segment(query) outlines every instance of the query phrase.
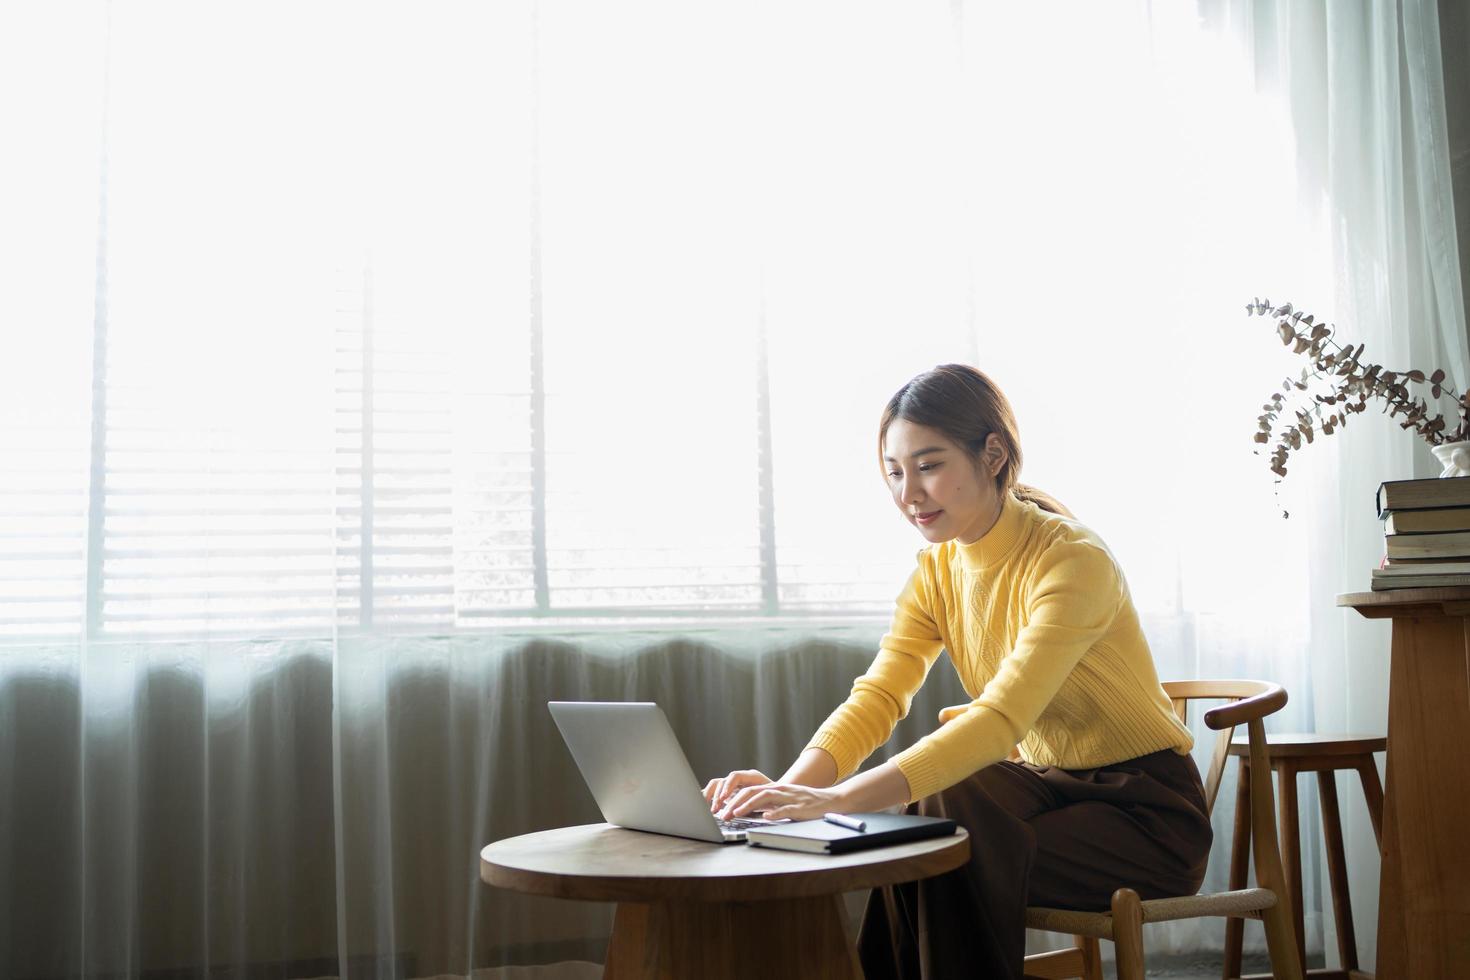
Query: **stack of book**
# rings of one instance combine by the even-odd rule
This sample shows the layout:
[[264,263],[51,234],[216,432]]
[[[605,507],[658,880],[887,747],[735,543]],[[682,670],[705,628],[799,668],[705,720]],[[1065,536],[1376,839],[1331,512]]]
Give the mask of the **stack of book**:
[[1448,478],[1392,481],[1381,484],[1377,497],[1378,514],[1385,521],[1385,557],[1381,567],[1372,572],[1372,590],[1470,585],[1470,477]]

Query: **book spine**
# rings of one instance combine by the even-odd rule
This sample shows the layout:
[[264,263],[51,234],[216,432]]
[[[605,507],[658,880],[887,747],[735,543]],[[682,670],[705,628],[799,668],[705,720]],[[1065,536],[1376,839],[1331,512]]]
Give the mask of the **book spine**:
[[1400,510],[1428,510],[1459,507],[1470,507],[1470,477],[1454,477],[1450,478],[1430,478],[1410,480],[1384,481],[1379,487],[1375,497],[1375,507],[1379,518],[1385,518],[1388,513]]
[[[1439,526],[1421,527],[1412,526],[1415,522],[1410,518],[1406,519],[1403,511],[1389,511],[1385,526],[1385,534],[1390,535],[1413,535],[1470,532],[1470,519],[1459,519],[1453,522],[1443,523]],[[1400,526],[1408,523],[1408,527]]]
[[1394,534],[1385,536],[1385,549],[1389,559],[1414,558],[1434,558],[1442,560],[1470,559],[1470,534],[1463,532],[1430,532],[1411,534]]
[[1376,577],[1370,583],[1370,591],[1380,591],[1410,588],[1426,588],[1470,586],[1470,575],[1443,574],[1426,576]]

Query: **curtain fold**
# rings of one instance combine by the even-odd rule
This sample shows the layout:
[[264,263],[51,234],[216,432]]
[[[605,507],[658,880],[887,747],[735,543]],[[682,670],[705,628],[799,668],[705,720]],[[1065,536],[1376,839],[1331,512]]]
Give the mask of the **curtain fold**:
[[[270,969],[288,977],[364,973],[407,977],[467,974],[477,966],[600,959],[611,924],[608,906],[534,898],[492,889],[478,880],[478,851],[492,840],[563,824],[601,819],[544,706],[549,699],[652,700],[663,705],[696,772],[706,777],[740,766],[783,767],[862,668],[878,638],[875,629],[834,629],[817,640],[799,631],[766,628],[673,636],[635,632],[386,639],[322,642],[144,645],[9,651],[0,671],[6,884],[0,895],[5,976],[19,978]],[[939,707],[965,700],[952,669],[941,667],[899,730],[905,744],[933,727]],[[109,705],[95,691],[119,695]]]

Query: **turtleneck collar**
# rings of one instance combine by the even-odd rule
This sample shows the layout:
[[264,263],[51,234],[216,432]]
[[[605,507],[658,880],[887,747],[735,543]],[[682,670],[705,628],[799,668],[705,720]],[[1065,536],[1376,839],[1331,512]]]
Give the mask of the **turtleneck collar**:
[[1001,512],[994,525],[978,540],[968,545],[955,540],[955,550],[963,567],[969,570],[980,570],[994,564],[1005,557],[1012,549],[1018,540],[1024,525],[1027,506],[1008,491],[1003,496]]

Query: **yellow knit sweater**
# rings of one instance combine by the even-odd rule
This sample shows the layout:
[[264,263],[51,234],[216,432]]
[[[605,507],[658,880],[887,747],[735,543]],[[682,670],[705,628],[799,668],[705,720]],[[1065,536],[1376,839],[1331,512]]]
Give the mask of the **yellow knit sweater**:
[[1193,745],[1192,733],[1177,720],[1160,683],[1123,575],[1101,539],[1087,527],[1006,495],[998,522],[976,543],[945,542],[920,550],[918,566],[900,594],[890,628],[871,667],[854,684],[848,699],[831,714],[808,744],[831,753],[841,779],[852,773],[890,735],[943,648],[948,651],[972,703],[968,711],[894,757],[910,786],[911,801],[936,793],[1006,756],[1017,744],[1024,761],[1076,770],[1112,764],[1168,748],[1185,755]]

